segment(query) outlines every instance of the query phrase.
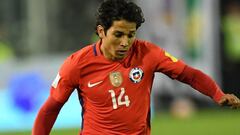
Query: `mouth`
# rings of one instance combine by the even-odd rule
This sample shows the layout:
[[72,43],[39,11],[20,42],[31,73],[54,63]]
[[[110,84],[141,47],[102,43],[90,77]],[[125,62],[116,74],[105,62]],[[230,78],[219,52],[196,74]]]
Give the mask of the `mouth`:
[[115,52],[119,55],[123,56],[127,54],[128,50],[118,50]]

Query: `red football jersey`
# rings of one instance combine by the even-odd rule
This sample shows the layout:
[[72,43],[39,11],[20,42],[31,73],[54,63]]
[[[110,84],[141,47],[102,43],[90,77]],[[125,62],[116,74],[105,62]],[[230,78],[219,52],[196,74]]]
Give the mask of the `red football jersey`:
[[127,55],[124,59],[117,61],[112,61],[108,60],[101,54],[100,49],[101,42],[100,41],[95,44],[88,46],[73,54],[66,59],[59,72],[59,73],[52,86],[51,92],[51,96],[56,100],[63,103],[65,103],[75,88],[77,88],[81,103],[83,108],[82,117],[82,127],[81,134],[102,135],[111,135],[109,134],[118,135],[127,134],[150,135],[150,95],[155,72],[161,72],[174,79],[183,71],[185,65],[182,61],[178,60],[159,47],[149,42],[138,40],[136,39],[133,44]]

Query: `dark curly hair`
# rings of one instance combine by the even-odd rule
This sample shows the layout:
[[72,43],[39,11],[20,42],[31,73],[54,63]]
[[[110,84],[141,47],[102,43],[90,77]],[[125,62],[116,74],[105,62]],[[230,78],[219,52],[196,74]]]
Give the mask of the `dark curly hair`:
[[103,26],[105,33],[112,25],[114,20],[119,20],[123,19],[128,21],[131,22],[135,22],[136,24],[136,29],[140,27],[141,25],[145,20],[141,8],[134,3],[126,0],[105,0],[104,3],[103,1],[97,11],[96,16],[96,24],[95,28],[96,30],[98,25],[99,25]]

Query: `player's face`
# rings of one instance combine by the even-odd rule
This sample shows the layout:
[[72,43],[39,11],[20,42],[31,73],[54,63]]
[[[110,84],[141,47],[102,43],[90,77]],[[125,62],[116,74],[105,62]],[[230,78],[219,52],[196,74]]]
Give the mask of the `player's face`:
[[103,54],[107,59],[114,60],[118,60],[122,59],[127,56],[128,52],[132,45],[135,39],[136,33],[136,23],[132,22],[129,22],[125,20],[117,20],[119,21],[114,21],[111,27],[107,30],[106,34],[105,34],[104,30],[102,35],[99,34],[102,41],[101,50]]

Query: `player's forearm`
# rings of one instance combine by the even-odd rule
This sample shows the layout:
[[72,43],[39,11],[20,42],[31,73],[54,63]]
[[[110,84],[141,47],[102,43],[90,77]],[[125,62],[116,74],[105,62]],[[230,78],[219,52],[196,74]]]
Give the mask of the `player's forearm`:
[[57,117],[59,112],[61,109],[63,105],[63,103],[60,103],[56,101],[50,96],[41,108],[39,112],[35,121],[34,126],[32,131],[32,135],[49,135],[50,132],[55,121]]
[[195,89],[204,94],[211,97],[217,103],[224,94],[222,91],[213,79],[210,78],[210,77],[199,70],[193,68],[188,66],[186,66],[183,72],[177,79],[178,80],[185,83],[190,85],[191,86]]

